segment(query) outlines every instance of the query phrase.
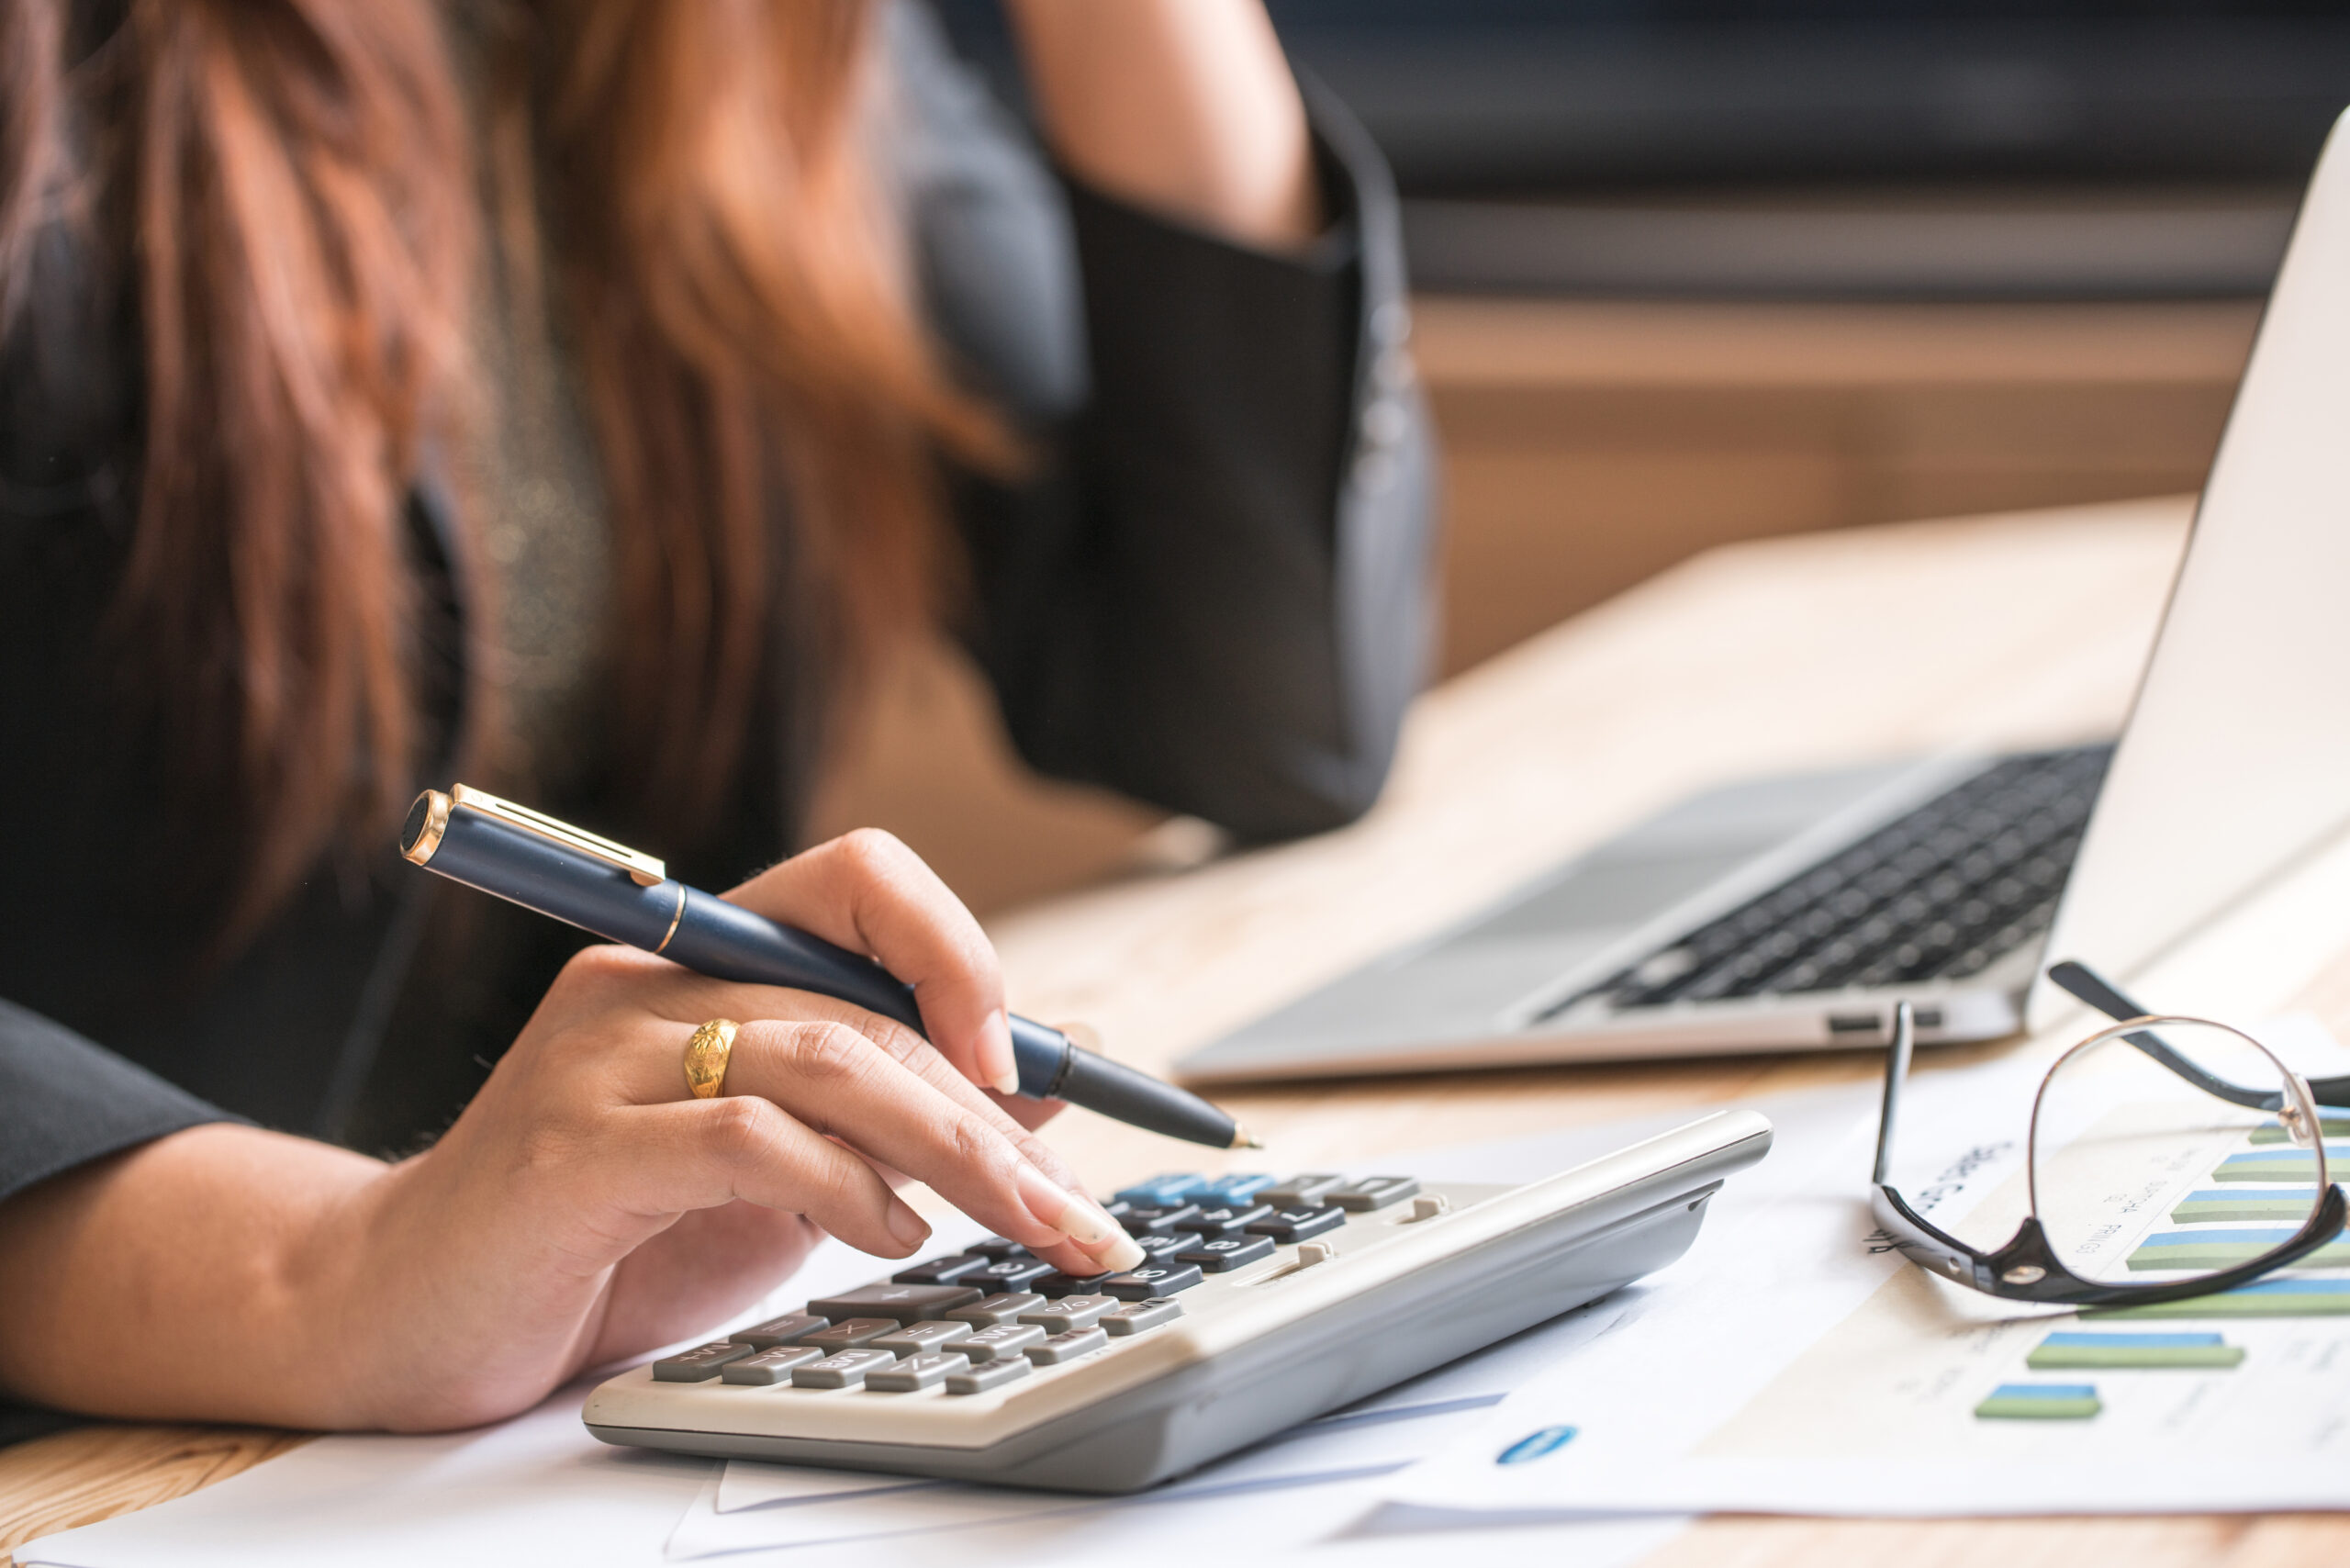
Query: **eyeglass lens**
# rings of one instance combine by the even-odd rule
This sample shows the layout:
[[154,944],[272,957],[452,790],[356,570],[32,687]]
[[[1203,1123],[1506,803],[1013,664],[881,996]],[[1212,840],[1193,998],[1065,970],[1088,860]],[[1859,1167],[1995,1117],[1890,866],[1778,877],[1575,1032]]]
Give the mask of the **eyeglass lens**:
[[[2316,1148],[2317,1114],[2300,1085],[2274,1056],[2244,1036],[2211,1024],[2173,1020],[2104,1033],[2065,1057],[2042,1087],[2033,1117],[2031,1170],[2033,1204],[2055,1255],[2075,1275],[2097,1282],[2149,1284],[2182,1282],[2252,1262],[2286,1247],[2314,1215],[2326,1193]],[[2259,1092],[2272,1108],[2249,1108],[2210,1093],[2140,1049],[2130,1036],[2150,1033],[2211,1079]],[[2306,1260],[2311,1264],[2350,1262],[2350,1246],[2337,1241]],[[2350,1137],[2336,1156],[2350,1166]]]

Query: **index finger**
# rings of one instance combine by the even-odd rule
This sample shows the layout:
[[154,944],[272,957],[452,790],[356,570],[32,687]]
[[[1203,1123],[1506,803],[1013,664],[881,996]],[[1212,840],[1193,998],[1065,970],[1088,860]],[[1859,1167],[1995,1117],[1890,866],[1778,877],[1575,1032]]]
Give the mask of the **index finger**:
[[798,855],[727,893],[728,900],[870,957],[912,989],[928,1039],[963,1077],[1009,1094],[1018,1091],[1017,1070],[996,954],[975,918],[931,868],[894,836],[879,830],[859,829]]

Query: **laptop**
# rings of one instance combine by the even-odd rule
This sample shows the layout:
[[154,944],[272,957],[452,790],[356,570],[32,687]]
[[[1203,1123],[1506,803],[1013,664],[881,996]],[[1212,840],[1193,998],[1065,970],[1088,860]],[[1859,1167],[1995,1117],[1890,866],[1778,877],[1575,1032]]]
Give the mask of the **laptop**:
[[1237,1081],[1885,1044],[1896,1002],[1912,1002],[1920,1042],[1977,1041],[2045,1025],[2072,1004],[2041,978],[2043,958],[2077,957],[2121,980],[2350,823],[2350,115],[2344,116],[2319,160],[2203,493],[2189,541],[2123,733],[2112,743],[2006,756],[1955,756],[1740,782],[1684,801],[1522,887],[1462,924],[1381,958],[1209,1045],[1178,1064],[1187,1080]]

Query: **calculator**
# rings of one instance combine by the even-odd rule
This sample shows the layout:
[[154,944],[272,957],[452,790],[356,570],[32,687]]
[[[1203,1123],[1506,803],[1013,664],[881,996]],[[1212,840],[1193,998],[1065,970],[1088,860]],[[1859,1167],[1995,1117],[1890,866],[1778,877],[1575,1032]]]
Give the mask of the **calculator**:
[[1086,1493],[1123,1493],[1148,1486],[1514,1334],[1606,1294],[1680,1257],[1695,1238],[1712,1193],[1769,1149],[1771,1125],[1751,1110],[1725,1111],[1524,1186],[1420,1180],[1410,1174],[1166,1175],[1119,1192],[1107,1206],[1147,1253],[1133,1271],[1076,1278],[997,1237],[617,1375],[589,1394],[583,1417],[595,1436],[612,1444]]

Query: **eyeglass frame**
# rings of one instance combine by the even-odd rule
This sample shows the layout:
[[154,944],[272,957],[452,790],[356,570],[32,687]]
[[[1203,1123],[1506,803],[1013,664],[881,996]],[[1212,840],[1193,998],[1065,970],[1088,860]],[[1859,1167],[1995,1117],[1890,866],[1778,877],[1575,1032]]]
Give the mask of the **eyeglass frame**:
[[[2333,1240],[2350,1221],[2350,1197],[2329,1179],[2317,1085],[2277,1064],[2289,1083],[2299,1084],[2311,1121],[2307,1146],[2313,1150],[2324,1195],[2296,1236],[2255,1260],[2190,1280],[2139,1284],[2109,1284],[2081,1279],[2058,1260],[2037,1214],[2036,1177],[2031,1155],[2048,1084],[2066,1060],[2093,1047],[2122,1039],[2198,1088],[2244,1108],[2273,1110],[2291,1132],[2282,1094],[2252,1090],[2214,1078],[2167,1047],[2150,1029],[2165,1024],[2216,1027],[2235,1036],[2277,1060],[2265,1046],[2232,1026],[2185,1015],[2145,1014],[2076,961],[2052,968],[2051,980],[2119,1020],[2070,1047],[2053,1064],[2035,1092],[2027,1160],[2031,1206],[2011,1240],[1987,1252],[1959,1240],[1925,1219],[1886,1181],[1900,1090],[1906,1082],[1914,1047],[1914,1013],[1908,1001],[1897,1003],[1872,1180],[1872,1213],[1897,1251],[1927,1271],[1995,1297],[2047,1305],[2151,1305],[2222,1292],[2288,1265]],[[2319,1080],[2327,1089],[2350,1088],[2350,1080]]]

